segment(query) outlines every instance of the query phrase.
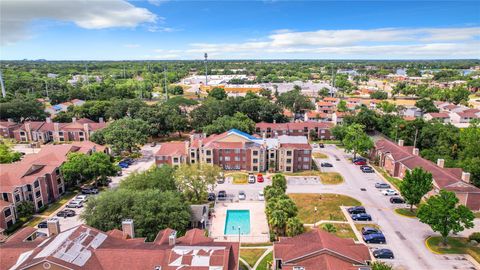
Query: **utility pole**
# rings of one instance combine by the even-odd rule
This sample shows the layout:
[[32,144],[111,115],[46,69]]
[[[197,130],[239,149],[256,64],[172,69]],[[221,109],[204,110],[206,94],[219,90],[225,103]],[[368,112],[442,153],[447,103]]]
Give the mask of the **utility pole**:
[[46,94],[47,98],[49,98],[48,87],[48,80],[47,79],[45,80]]
[[207,66],[208,58],[208,54],[206,53],[204,54],[205,70],[205,85],[208,86],[208,64]]
[[2,96],[4,99],[6,96],[6,92],[3,79],[2,72],[0,68],[0,82],[1,86]]
[[165,93],[165,100],[168,100],[168,93],[167,78],[167,69],[165,65],[164,70],[164,77]]
[[414,148],[416,148],[417,139],[418,131],[418,126],[416,129],[414,141]]

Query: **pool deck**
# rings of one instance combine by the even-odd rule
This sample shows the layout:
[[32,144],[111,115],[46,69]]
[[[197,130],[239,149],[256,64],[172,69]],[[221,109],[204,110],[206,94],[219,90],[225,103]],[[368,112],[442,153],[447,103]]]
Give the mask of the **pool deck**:
[[224,229],[226,220],[227,210],[250,210],[250,234],[246,235],[241,235],[240,240],[241,242],[252,243],[258,243],[269,242],[269,231],[266,216],[264,212],[265,204],[263,201],[251,202],[217,202],[215,209],[215,216],[213,217],[210,229],[210,237],[214,238],[217,241],[228,241],[239,242],[239,235],[224,235]]

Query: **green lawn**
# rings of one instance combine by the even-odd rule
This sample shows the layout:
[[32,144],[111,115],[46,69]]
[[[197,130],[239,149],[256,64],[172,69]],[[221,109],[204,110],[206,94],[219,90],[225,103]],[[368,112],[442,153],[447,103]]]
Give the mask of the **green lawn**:
[[272,243],[271,242],[257,243],[243,243],[242,241],[241,246],[242,247],[250,247],[265,246],[265,247],[272,246]]
[[227,177],[233,177],[233,183],[236,184],[247,184],[248,182],[248,174],[239,172],[235,172],[237,173],[228,173],[224,175]]
[[239,263],[239,270],[248,270],[249,269],[241,260]]
[[257,270],[269,270],[268,266],[272,264],[273,260],[273,253],[271,252],[267,254],[262,261],[261,261],[256,269]]
[[480,212],[475,212],[474,214],[476,218],[480,218]]
[[[288,194],[293,200],[297,206],[298,210],[298,216],[302,221],[304,223],[311,224],[320,220],[334,220],[347,221],[339,206],[356,206],[362,204],[357,200],[347,196],[336,194]],[[313,211],[317,206],[317,212]]]
[[329,157],[326,154],[318,152],[314,152],[313,154],[312,152],[312,157],[315,158],[322,159],[326,159]]
[[25,226],[36,227],[40,222],[44,220],[44,218],[40,217],[34,217],[28,221],[25,225]]
[[380,172],[385,179],[398,189],[400,189],[400,183],[403,181],[398,178],[393,177],[388,174],[385,170],[375,165],[371,165],[379,172]]
[[261,248],[257,248],[259,249],[241,249],[240,252],[240,257],[244,260],[252,267],[253,267],[258,260],[265,251],[267,249]]
[[333,226],[337,229],[336,232],[334,232],[335,235],[341,238],[352,238],[356,240],[358,240],[357,239],[353,230],[349,224],[337,224],[333,223]]
[[399,208],[395,209],[395,211],[396,213],[401,215],[404,216],[412,218],[416,217],[416,209],[414,208],[412,212],[411,212],[409,208]]
[[447,242],[447,247],[440,246],[442,238],[438,236],[436,237],[429,237],[426,242],[427,246],[432,250],[437,253],[444,254],[468,254],[472,256],[476,261],[480,263],[480,247],[474,247],[468,245],[468,239],[459,237],[448,237]]

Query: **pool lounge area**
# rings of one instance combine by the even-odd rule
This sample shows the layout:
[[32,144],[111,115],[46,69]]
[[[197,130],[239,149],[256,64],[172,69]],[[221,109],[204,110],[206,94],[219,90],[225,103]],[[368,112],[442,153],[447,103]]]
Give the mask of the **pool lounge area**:
[[225,222],[224,235],[250,235],[250,210],[227,210]]

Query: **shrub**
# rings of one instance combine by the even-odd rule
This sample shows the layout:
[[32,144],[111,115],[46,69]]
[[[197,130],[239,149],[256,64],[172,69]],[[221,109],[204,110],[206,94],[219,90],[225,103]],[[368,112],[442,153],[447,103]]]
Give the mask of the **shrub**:
[[468,238],[470,241],[474,240],[478,242],[479,244],[480,242],[480,232],[475,232],[471,234],[470,235]]

